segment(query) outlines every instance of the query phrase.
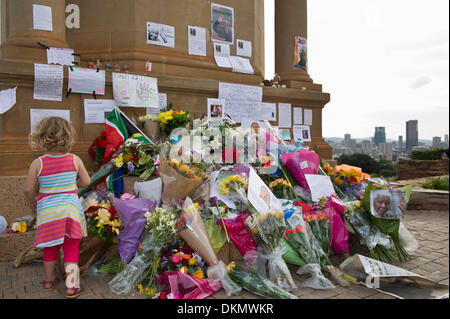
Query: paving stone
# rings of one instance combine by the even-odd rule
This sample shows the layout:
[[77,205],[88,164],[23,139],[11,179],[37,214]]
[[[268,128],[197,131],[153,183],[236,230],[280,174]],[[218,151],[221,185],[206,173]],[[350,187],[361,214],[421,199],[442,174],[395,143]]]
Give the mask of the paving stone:
[[[426,211],[408,211],[403,223],[419,242],[419,247],[411,260],[404,263],[396,263],[399,267],[413,272],[435,281],[448,285],[449,281],[449,263],[448,212]],[[20,298],[65,299],[65,281],[59,281],[51,291],[45,291],[40,283],[44,278],[44,271],[42,263],[32,262],[15,269],[10,262],[0,262],[0,298],[5,299]],[[350,287],[337,286],[333,289],[325,290],[319,290],[308,288],[297,288],[292,292],[302,299],[393,299],[394,297],[387,295],[361,285],[351,284]],[[112,275],[98,276],[85,273],[81,277],[81,284],[85,290],[79,298],[84,299],[146,299],[147,297],[134,292],[134,294],[117,296],[110,292],[108,283],[113,277]],[[213,299],[262,299],[262,297],[244,290],[237,296],[227,297],[223,289],[208,298]],[[298,267],[289,266],[294,280],[298,287],[310,276],[304,275],[300,276],[295,273]],[[335,255],[330,255],[330,260],[337,267],[341,262]]]

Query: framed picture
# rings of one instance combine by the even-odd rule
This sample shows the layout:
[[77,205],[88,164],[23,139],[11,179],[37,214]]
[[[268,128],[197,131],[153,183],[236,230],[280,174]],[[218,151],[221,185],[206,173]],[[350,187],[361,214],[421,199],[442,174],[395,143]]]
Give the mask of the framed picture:
[[225,100],[221,99],[208,99],[207,104],[207,110],[208,118],[212,118],[219,119],[224,117],[225,115]]

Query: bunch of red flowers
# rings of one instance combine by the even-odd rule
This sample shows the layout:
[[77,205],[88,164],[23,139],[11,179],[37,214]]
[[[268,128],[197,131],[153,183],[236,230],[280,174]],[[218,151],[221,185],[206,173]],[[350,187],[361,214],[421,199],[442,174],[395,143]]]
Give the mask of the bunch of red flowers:
[[93,143],[90,146],[88,152],[90,156],[94,162],[95,165],[98,166],[102,163],[107,143],[106,135],[106,131],[102,131],[98,137],[94,139]]

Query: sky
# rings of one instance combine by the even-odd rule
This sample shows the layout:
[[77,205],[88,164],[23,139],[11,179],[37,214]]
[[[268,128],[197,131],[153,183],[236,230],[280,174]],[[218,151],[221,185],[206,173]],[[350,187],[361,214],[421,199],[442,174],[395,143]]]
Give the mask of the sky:
[[[449,130],[449,0],[308,0],[308,73],[315,83],[322,84],[324,92],[330,93],[330,102],[325,105],[322,114],[322,131],[324,137],[343,137],[347,132],[354,138],[370,137],[374,135],[376,126],[384,126],[386,130],[386,137],[397,140],[400,135],[406,138],[406,120],[418,120],[419,139],[431,140],[435,136],[443,137]],[[272,78],[274,73],[273,42],[273,7],[273,0],[265,0],[266,9],[265,14],[266,78]]]

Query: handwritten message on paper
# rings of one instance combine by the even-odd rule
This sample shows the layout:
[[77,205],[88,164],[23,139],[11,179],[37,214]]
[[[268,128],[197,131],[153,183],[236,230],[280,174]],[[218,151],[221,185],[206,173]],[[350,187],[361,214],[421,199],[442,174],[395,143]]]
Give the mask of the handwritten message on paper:
[[78,93],[91,94],[95,91],[96,95],[104,95],[105,89],[105,70],[99,70],[98,73],[96,69],[79,68],[74,68],[68,71],[69,76],[68,85],[68,89],[72,89],[72,93]]
[[233,84],[220,82],[219,85],[219,99],[224,99],[226,102],[226,112],[235,122],[240,123],[242,118],[249,118],[251,119],[256,117],[256,111],[262,101],[263,90],[262,87]]
[[39,100],[62,101],[63,75],[63,66],[40,64],[34,64],[34,93],[33,98]]
[[291,106],[291,104],[281,103],[279,103],[279,113],[278,126],[282,128],[291,128],[292,126]]
[[113,73],[113,87],[114,99],[116,102],[117,106],[154,108],[159,110],[159,97],[158,92],[157,79],[155,78],[137,75],[118,73]]
[[52,64],[69,65],[69,66],[73,65],[74,57],[73,55],[74,51],[73,49],[51,47],[51,48],[47,49],[47,64]]

